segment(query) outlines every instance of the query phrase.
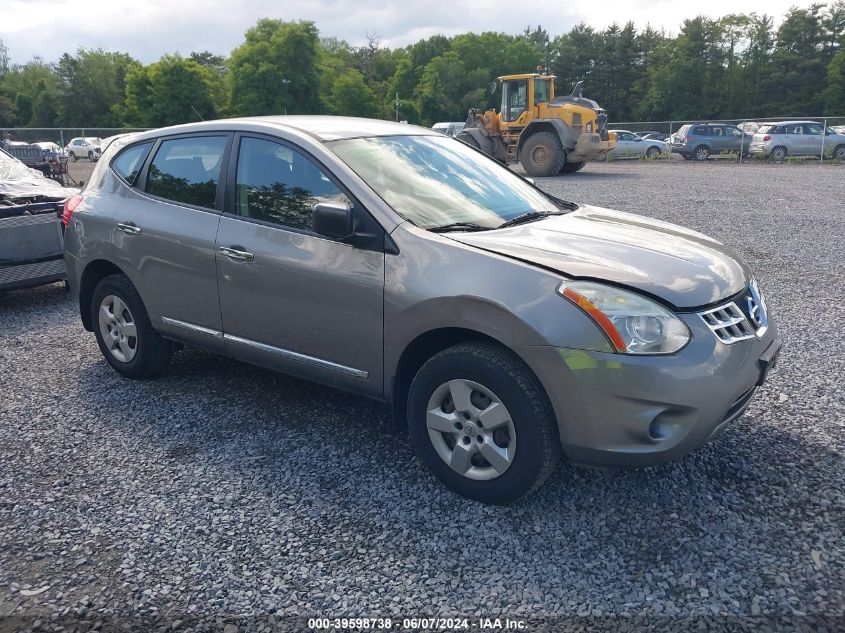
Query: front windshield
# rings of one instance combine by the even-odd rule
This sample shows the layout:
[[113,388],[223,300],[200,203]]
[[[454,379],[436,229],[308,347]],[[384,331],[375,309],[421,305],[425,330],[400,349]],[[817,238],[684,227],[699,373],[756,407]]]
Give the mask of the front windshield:
[[331,142],[327,145],[402,217],[425,229],[460,223],[475,224],[485,228],[496,228],[504,222],[527,213],[559,213],[561,208],[514,173],[458,140],[439,136],[392,136],[350,139]]

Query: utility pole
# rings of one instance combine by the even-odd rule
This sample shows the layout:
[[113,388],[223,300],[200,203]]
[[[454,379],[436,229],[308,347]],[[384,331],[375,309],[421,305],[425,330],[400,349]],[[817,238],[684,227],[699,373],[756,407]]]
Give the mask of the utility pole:
[[400,108],[399,92],[397,91],[395,96],[395,100],[396,122],[399,122],[399,106]]

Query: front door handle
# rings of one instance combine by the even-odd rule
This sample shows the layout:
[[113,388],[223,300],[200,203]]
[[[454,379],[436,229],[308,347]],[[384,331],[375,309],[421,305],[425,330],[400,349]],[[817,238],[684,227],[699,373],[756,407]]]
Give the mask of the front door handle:
[[134,224],[134,222],[123,222],[117,224],[117,229],[120,231],[130,235],[137,235],[141,233],[141,228]]
[[253,261],[254,257],[253,253],[247,252],[241,246],[235,245],[234,246],[226,247],[220,246],[219,251],[231,259],[239,261]]

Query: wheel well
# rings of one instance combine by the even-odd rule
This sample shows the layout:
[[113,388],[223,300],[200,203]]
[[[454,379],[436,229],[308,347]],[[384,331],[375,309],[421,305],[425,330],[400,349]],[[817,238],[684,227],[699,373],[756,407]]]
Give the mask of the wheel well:
[[405,349],[400,357],[392,383],[391,399],[394,424],[398,430],[407,431],[406,404],[411,383],[414,377],[425,362],[439,352],[460,343],[473,342],[486,342],[506,347],[494,338],[473,330],[462,328],[441,328],[424,333],[413,340]]
[[93,294],[96,287],[100,280],[112,274],[121,274],[124,272],[114,264],[105,260],[95,260],[88,265],[83,273],[80,284],[79,297],[80,313],[84,328],[88,331],[93,331],[94,323],[93,325],[90,306]]

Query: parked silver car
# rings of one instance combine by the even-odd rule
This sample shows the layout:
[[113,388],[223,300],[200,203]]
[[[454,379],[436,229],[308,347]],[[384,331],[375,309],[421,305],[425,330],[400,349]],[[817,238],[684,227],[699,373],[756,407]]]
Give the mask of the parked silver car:
[[607,156],[612,159],[648,157],[646,158],[656,158],[669,153],[668,144],[662,140],[654,139],[646,139],[632,132],[625,130],[608,130],[616,133],[616,146],[611,150],[607,152]]
[[811,121],[787,121],[762,125],[754,135],[750,147],[750,154],[766,157],[776,162],[784,161],[788,156],[820,156],[824,145],[824,155],[845,162],[845,135],[837,133],[830,128],[825,129],[822,123]]
[[465,144],[424,128],[367,119],[300,116],[232,119],[164,128],[113,141],[82,193],[67,202],[64,213],[66,261],[85,329],[92,331],[107,362],[126,378],[146,378],[166,371],[177,341],[392,403],[396,424],[408,429],[421,460],[446,484],[465,496],[491,503],[509,502],[541,486],[563,452],[571,461],[606,466],[644,465],[680,457],[719,434],[744,412],[782,347],[764,299],[747,265],[728,247],[697,232],[643,217],[559,200]]

